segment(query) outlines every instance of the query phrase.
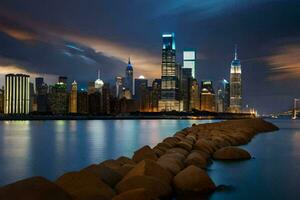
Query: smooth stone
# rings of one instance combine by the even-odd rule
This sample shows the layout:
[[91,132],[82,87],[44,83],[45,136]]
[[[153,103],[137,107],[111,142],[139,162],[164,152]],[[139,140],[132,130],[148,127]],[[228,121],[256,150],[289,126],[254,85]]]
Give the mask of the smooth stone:
[[128,172],[126,176],[122,179],[122,181],[135,176],[149,176],[157,178],[163,181],[167,184],[171,184],[173,178],[170,172],[169,172],[154,161],[146,159],[137,164],[133,169]]
[[180,172],[174,177],[173,182],[174,187],[177,194],[182,195],[189,195],[187,196],[198,194],[208,194],[212,192],[217,188],[211,179],[204,170],[200,168],[193,165],[191,165],[186,168]]
[[84,171],[79,171],[81,172],[70,172],[63,175],[57,179],[55,183],[70,194],[77,200],[98,200],[111,199],[115,194],[113,190],[96,176],[92,173]]
[[54,183],[42,177],[34,177],[30,178],[18,181],[0,188],[0,199],[3,200],[57,200],[72,200],[72,198],[70,194],[69,194],[60,187]]
[[147,190],[143,188],[139,188],[137,189],[129,190],[129,191],[122,193],[114,197],[112,200],[159,200],[156,198],[152,198],[150,194],[149,196],[149,192],[147,192]]
[[168,198],[172,195],[172,189],[169,185],[157,178],[150,176],[134,176],[123,180],[117,184],[115,189],[117,190],[118,194],[122,194],[123,193],[134,189],[143,188],[147,191],[148,191],[151,198],[167,199]]
[[203,169],[205,169],[207,165],[207,161],[205,157],[203,157],[200,153],[196,152],[193,152],[189,154],[185,161],[185,165],[187,166],[194,165]]
[[135,162],[131,159],[127,157],[123,156],[122,156],[117,159],[115,160],[118,162],[122,165],[128,164],[133,165],[134,165],[137,163]]
[[238,147],[228,146],[230,147],[225,147],[218,150],[213,154],[213,158],[216,160],[240,160],[251,159],[251,155],[245,150]]
[[145,146],[144,146],[136,151],[134,153],[132,160],[136,162],[137,163],[145,159],[156,160],[157,160],[157,156],[153,149],[152,149],[147,145]]

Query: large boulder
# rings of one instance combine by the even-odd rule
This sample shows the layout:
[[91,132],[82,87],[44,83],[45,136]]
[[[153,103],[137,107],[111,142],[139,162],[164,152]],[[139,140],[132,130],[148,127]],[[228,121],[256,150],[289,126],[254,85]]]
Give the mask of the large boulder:
[[96,176],[100,178],[102,180],[107,184],[112,187],[114,187],[123,177],[123,175],[113,168],[111,168],[102,164],[97,164],[99,165],[93,164],[81,170],[82,171],[84,171],[92,173]]
[[156,160],[157,160],[157,156],[155,152],[147,145],[148,146],[145,146],[134,152],[134,154],[132,158],[132,160],[136,162],[137,163],[145,159]]
[[213,154],[213,158],[216,160],[239,160],[250,159],[251,157],[250,153],[249,153],[245,150],[238,147],[234,147],[230,146],[229,147],[225,147],[218,150]]
[[170,158],[167,158],[163,159],[159,159],[157,162],[160,166],[169,171],[172,175],[177,175],[175,174],[179,173],[182,168],[182,165],[184,164],[179,164],[179,161],[175,159]]
[[174,187],[177,194],[180,195],[185,195],[190,196],[200,194],[198,195],[208,194],[212,192],[217,188],[211,179],[204,170],[195,166],[191,165],[183,170],[174,177],[173,182]]
[[31,178],[25,179],[5,186],[0,188],[0,199],[3,200],[54,200],[52,199],[59,200],[72,200],[72,197],[65,191],[54,183],[53,183],[42,177],[33,177]]
[[104,200],[111,199],[114,195],[114,191],[100,179],[92,173],[85,171],[81,171],[79,172],[73,172],[67,173],[58,178],[55,183],[58,185],[70,194],[77,200]]
[[122,165],[127,164],[134,165],[137,163],[135,162],[131,159],[127,157],[123,156],[122,156],[120,157],[116,160],[116,161],[120,163]]
[[129,191],[122,193],[114,197],[112,200],[159,200],[156,198],[154,198],[150,196],[146,189],[142,188],[138,188],[138,189],[129,190]]
[[155,177],[149,176],[132,176],[134,177],[127,178],[118,183],[115,188],[118,194],[122,194],[123,193],[134,189],[143,188],[148,192],[149,196],[149,197],[154,198],[164,199],[169,198],[172,194],[172,188],[167,184],[159,179]]
[[187,158],[186,157],[185,164],[186,166],[193,165],[194,165],[203,169],[205,169],[208,163],[207,162],[206,158],[202,156],[202,154],[195,151],[191,153],[190,153]]
[[132,170],[128,172],[126,176],[124,177],[122,181],[135,176],[150,176],[155,177],[163,181],[167,184],[171,184],[172,178],[172,176],[170,172],[169,172],[154,161],[146,159],[137,164]]

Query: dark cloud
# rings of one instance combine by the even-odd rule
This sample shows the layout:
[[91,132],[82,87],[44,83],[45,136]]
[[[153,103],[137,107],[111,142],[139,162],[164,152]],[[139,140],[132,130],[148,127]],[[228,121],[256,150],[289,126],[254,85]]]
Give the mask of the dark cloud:
[[[211,79],[217,82],[221,79],[229,77],[229,69],[233,54],[233,44],[238,44],[240,58],[242,62],[244,99],[245,103],[258,108],[262,112],[270,112],[274,110],[284,110],[290,107],[290,99],[296,96],[300,88],[295,82],[299,77],[297,73],[293,73],[296,67],[290,68],[291,63],[298,68],[299,60],[292,59],[299,50],[299,33],[300,5],[299,1],[287,0],[212,0],[208,1],[188,0],[165,0],[160,2],[149,0],[100,1],[96,0],[85,1],[85,0],[48,1],[32,0],[28,1],[14,0],[3,0],[0,4],[0,57],[0,66],[15,66],[33,73],[43,73],[68,75],[70,79],[74,79],[84,82],[95,78],[96,71],[99,67],[103,70],[104,80],[112,80],[114,76],[123,74],[127,57],[131,55],[134,66],[136,76],[143,74],[148,78],[160,77],[161,33],[174,31],[176,35],[178,62],[181,62],[181,51],[185,48],[196,48],[199,56],[197,74],[198,79]],[[280,73],[286,74],[280,80],[273,78]],[[292,92],[288,89],[292,84],[295,88]]]

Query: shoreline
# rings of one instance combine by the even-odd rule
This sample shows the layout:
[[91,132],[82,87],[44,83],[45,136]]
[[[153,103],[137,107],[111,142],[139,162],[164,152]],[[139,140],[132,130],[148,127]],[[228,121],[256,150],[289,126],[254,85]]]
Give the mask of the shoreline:
[[[97,164],[93,164],[79,171],[66,173],[53,182],[41,177],[34,177],[23,180],[4,186],[0,190],[0,199],[15,199],[16,195],[32,195],[38,193],[39,198],[30,198],[33,199],[48,199],[50,190],[52,194],[51,199],[107,199],[119,200],[122,199],[152,199],[157,198],[161,199],[184,198],[195,195],[208,195],[214,191],[219,187],[214,184],[205,171],[213,160],[222,159],[234,159],[237,154],[239,159],[248,159],[249,155],[238,149],[238,154],[232,153],[232,149],[236,151],[236,147],[248,143],[257,133],[268,132],[278,130],[278,128],[270,123],[260,119],[256,118],[254,119],[232,120],[207,124],[200,124],[185,128],[164,139],[152,148],[145,146],[135,151],[132,158],[122,157],[115,160],[107,160]],[[101,195],[96,198],[89,198],[90,195]],[[230,154],[224,153],[224,149],[231,150]],[[37,192],[36,188],[42,188],[41,192]],[[89,186],[84,189],[78,189],[85,186]]]
[[133,114],[121,115],[64,115],[0,115],[0,121],[13,121],[28,120],[32,121],[37,120],[135,120],[142,119],[151,120],[170,119],[185,120],[189,119],[202,120],[218,119],[222,120],[239,119],[246,119],[255,118],[255,116],[250,114],[244,114],[222,113],[216,113],[204,115],[175,114],[170,113],[160,114],[146,114],[142,113],[138,115]]

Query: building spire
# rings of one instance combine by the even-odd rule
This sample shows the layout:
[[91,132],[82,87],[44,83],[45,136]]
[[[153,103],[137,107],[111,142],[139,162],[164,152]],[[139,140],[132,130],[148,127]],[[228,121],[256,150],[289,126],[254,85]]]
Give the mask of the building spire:
[[238,59],[237,52],[237,45],[235,43],[235,48],[234,59],[237,60]]
[[130,55],[128,59],[128,64],[131,64],[130,57]]
[[98,69],[98,79],[100,79],[100,69]]

